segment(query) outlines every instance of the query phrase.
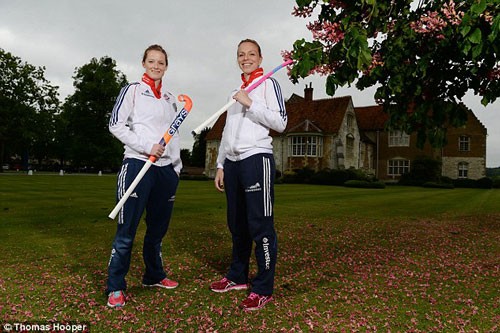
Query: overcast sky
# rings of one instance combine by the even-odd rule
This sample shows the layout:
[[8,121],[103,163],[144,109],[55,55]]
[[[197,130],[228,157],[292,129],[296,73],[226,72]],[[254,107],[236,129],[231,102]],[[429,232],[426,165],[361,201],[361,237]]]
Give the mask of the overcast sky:
[[[151,44],[162,44],[169,55],[169,67],[163,82],[173,94],[188,94],[193,100],[193,110],[180,129],[183,148],[192,149],[193,141],[190,132],[226,103],[230,91],[240,83],[239,70],[236,61],[236,48],[239,41],[245,38],[252,38],[260,43],[263,53],[263,65],[265,73],[282,63],[281,50],[291,50],[294,41],[303,38],[311,41],[311,35],[306,28],[307,20],[291,16],[295,0],[256,0],[250,1],[228,0],[153,0],[147,1],[113,0],[0,0],[0,47],[32,65],[45,67],[46,78],[54,85],[59,86],[61,100],[73,92],[73,77],[76,68],[88,63],[93,58],[108,56],[116,60],[118,69],[125,73],[129,81],[139,80],[143,72],[141,61],[144,49]],[[481,106],[479,98],[470,94],[464,101],[488,129],[487,148],[487,167],[500,167],[500,100],[487,107]],[[325,92],[324,77],[310,77],[294,85],[289,81],[284,69],[274,75],[279,81],[286,99],[294,93],[303,96],[304,85],[312,83],[315,99],[328,97]],[[353,88],[339,89],[336,96],[352,95],[354,106],[374,105],[373,89],[360,92]]]

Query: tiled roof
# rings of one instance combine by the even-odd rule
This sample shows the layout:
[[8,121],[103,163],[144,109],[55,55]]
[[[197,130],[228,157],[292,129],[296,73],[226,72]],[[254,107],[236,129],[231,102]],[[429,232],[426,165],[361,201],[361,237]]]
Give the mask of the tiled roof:
[[219,140],[222,138],[222,134],[225,124],[227,113],[227,111],[220,116],[219,117],[214,124],[211,129],[207,134],[205,140]]
[[379,105],[375,105],[375,106],[355,107],[354,110],[355,111],[357,124],[360,131],[367,131],[384,130],[386,123],[388,119],[388,115],[383,111],[383,107]]
[[352,98],[348,96],[341,97],[308,101],[304,99],[301,101],[295,100],[290,103],[287,102],[286,107],[288,115],[288,123],[285,132],[300,132],[304,130],[301,126],[297,127],[300,124],[311,124],[315,126],[309,126],[320,130],[324,133],[335,133],[339,130],[346,111]]

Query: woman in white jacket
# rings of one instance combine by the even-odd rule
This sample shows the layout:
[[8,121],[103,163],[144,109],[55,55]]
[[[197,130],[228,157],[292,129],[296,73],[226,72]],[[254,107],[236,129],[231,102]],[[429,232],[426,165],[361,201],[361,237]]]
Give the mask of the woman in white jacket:
[[[243,83],[231,96],[238,102],[228,109],[217,161],[217,169],[215,184],[216,189],[226,194],[227,202],[227,223],[232,236],[232,261],[228,272],[221,280],[211,284],[210,289],[215,292],[223,292],[246,289],[251,285],[249,295],[239,306],[245,310],[256,310],[261,308],[272,299],[278,246],[273,213],[275,166],[272,143],[272,138],[269,134],[270,129],[283,133],[287,124],[287,116],[284,102],[278,82],[270,77],[248,94],[244,89],[263,75],[263,70],[260,66],[263,59],[259,43],[250,39],[245,39],[239,43],[237,51],[237,61],[242,72],[241,77]],[[250,283],[249,277],[249,263],[254,242],[258,273]]]
[[167,278],[162,262],[161,243],[168,229],[181,169],[179,134],[175,134],[166,147],[158,143],[177,115],[177,107],[174,96],[166,90],[162,80],[168,66],[167,52],[159,45],[152,45],[145,50],[142,62],[144,73],[140,82],[131,83],[124,87],[117,99],[109,123],[109,131],[125,145],[124,158],[117,185],[117,201],[123,195],[150,156],[155,156],[157,160],[143,177],[119,213],[117,228],[108,267],[108,276],[106,290],[108,297],[108,307],[120,307],[125,305],[126,275],[129,269],[132,247],[138,225],[144,210],[146,210],[146,233],[144,238],[143,255],[145,270],[142,281],[144,286],[157,287],[171,289],[177,287],[177,282]]

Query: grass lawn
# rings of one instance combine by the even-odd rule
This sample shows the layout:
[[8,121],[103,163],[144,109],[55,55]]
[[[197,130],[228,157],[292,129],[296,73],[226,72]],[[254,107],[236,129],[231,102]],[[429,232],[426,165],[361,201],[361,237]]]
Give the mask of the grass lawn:
[[476,189],[430,189],[414,187],[388,187],[384,189],[357,189],[340,187],[284,184],[276,186],[275,221],[279,239],[279,254],[275,287],[275,301],[260,311],[249,313],[241,312],[237,307],[246,294],[243,290],[218,295],[207,290],[209,283],[221,277],[229,266],[231,245],[225,219],[225,197],[214,189],[211,181],[180,181],[171,226],[163,244],[163,258],[170,277],[179,281],[181,286],[174,290],[146,289],[141,286],[144,222],[140,226],[134,247],[131,269],[127,277],[129,302],[123,309],[108,309],[104,289],[115,223],[106,217],[114,206],[115,175],[0,175],[0,324],[20,322],[28,323],[67,322],[90,323],[91,332],[314,332],[495,332],[500,329],[500,191]]

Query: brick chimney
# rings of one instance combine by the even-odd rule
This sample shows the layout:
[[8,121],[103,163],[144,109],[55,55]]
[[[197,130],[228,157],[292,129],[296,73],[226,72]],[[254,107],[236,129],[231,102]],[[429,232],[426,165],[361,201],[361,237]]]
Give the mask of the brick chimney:
[[313,99],[313,94],[312,81],[309,85],[309,88],[306,84],[306,86],[304,90],[304,99],[307,101],[312,101]]

